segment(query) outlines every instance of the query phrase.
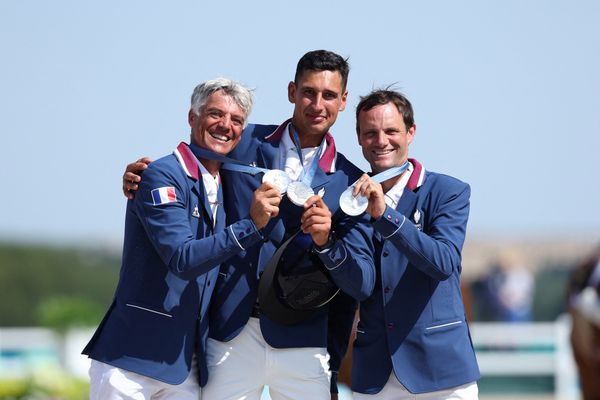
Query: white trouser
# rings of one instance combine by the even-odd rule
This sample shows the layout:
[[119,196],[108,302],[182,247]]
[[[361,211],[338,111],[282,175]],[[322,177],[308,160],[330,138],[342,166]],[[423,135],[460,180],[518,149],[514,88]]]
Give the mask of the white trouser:
[[353,392],[353,400],[439,400],[444,400],[448,399],[457,400],[474,400],[478,399],[478,388],[475,382],[443,390],[418,394],[414,394],[408,391],[397,379],[393,371],[384,388],[378,393],[371,395]]
[[192,370],[184,382],[178,385],[171,385],[133,372],[127,371],[92,359],[89,371],[90,381],[90,400],[124,400],[128,399],[137,400],[200,400],[201,396],[201,389],[198,383],[195,359],[192,364]]
[[209,338],[207,345],[207,361],[209,372],[208,384],[202,390],[203,398],[213,400],[259,400],[265,385],[269,385],[269,392],[272,400],[330,400],[330,386],[329,357],[325,347],[275,349],[266,343],[261,333],[259,319],[251,318],[237,337],[228,342],[221,342]]

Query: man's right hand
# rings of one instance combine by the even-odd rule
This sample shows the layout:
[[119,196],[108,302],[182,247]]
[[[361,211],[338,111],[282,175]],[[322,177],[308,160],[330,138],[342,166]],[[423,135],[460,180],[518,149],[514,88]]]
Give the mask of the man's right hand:
[[136,161],[131,163],[127,165],[125,172],[123,176],[123,181],[122,186],[123,194],[130,200],[134,198],[134,192],[139,188],[138,184],[141,180],[141,174],[147,167],[151,163],[151,159],[147,157],[142,157]]
[[360,194],[368,199],[368,205],[366,212],[371,215],[375,219],[379,219],[384,213],[386,206],[382,185],[376,182],[367,174],[363,174],[359,180],[355,184],[352,194],[354,196]]
[[260,229],[264,228],[270,219],[278,215],[279,211],[279,206],[281,199],[281,195],[278,189],[270,183],[265,182],[254,192],[252,204],[250,210],[250,216],[257,228]]

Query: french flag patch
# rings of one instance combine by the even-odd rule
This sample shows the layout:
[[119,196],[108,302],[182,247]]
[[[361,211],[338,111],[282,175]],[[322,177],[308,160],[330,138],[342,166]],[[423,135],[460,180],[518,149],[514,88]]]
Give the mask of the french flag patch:
[[155,206],[169,203],[177,201],[175,189],[174,187],[163,187],[154,189],[150,192]]

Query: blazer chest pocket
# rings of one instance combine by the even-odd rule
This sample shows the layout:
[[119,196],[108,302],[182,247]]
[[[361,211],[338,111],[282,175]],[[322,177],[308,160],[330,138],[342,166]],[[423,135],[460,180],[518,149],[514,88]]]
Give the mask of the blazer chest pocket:
[[153,315],[167,317],[167,318],[171,318],[174,316],[168,313],[167,313],[163,310],[158,310],[154,307],[140,304],[136,304],[131,302],[125,304],[125,307],[127,307],[133,310],[136,310],[153,314]]
[[455,321],[442,322],[432,325],[425,327],[424,332],[427,336],[428,335],[450,331],[457,329],[463,326],[464,322],[463,320],[453,320]]

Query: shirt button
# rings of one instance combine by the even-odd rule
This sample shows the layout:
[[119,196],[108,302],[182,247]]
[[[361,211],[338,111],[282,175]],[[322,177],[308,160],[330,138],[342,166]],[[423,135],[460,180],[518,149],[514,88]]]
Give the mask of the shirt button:
[[395,220],[396,225],[398,222],[399,224],[399,220],[397,217]]
[[384,289],[384,293],[389,293],[390,292],[390,288],[389,287],[385,287]]
[[388,251],[384,251],[383,253],[383,257],[387,257],[389,254],[389,252]]
[[388,214],[387,217],[388,220],[391,220],[392,218],[392,216]]

